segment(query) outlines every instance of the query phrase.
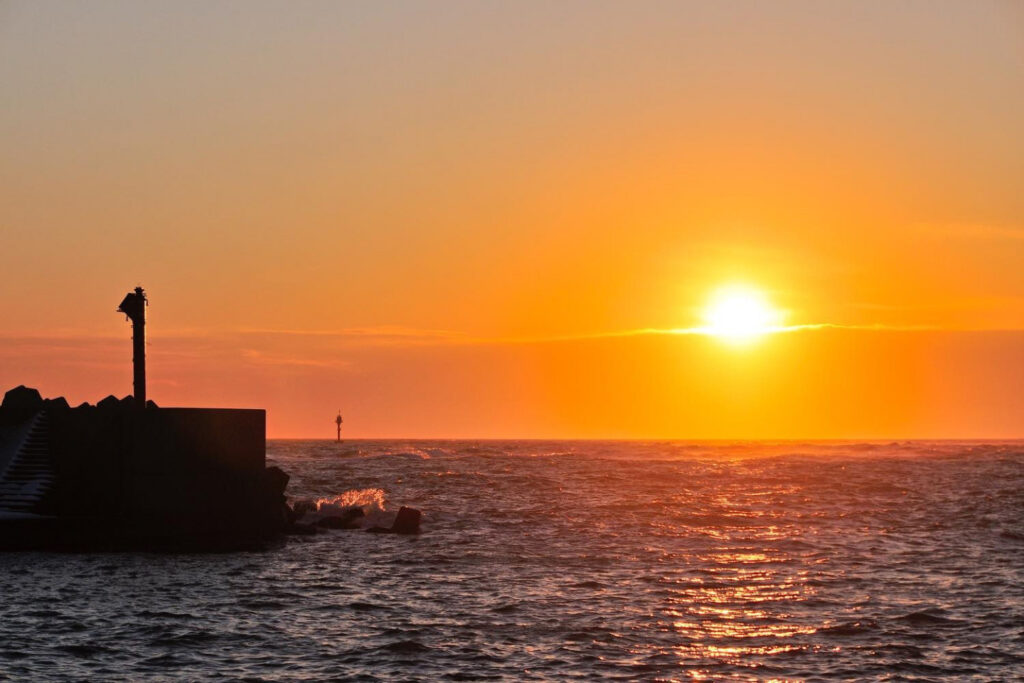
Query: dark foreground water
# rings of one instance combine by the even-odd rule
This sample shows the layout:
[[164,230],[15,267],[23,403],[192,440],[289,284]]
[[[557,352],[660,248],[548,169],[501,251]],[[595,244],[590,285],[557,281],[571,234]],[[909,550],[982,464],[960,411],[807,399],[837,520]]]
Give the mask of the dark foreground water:
[[418,537],[383,536],[354,531],[330,531],[261,553],[198,555],[100,555],[0,554],[0,679],[113,679],[596,680],[1024,680],[1024,443],[794,444],[699,445],[676,443],[529,442],[270,442],[268,457],[292,473],[291,495],[363,503],[374,517],[405,503],[424,510],[424,533]]

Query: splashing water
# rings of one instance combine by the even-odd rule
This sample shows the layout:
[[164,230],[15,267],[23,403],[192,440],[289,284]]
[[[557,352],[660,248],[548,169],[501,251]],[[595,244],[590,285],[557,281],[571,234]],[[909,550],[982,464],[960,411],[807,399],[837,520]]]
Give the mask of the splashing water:
[[354,523],[356,527],[368,528],[374,526],[390,526],[394,516],[386,510],[386,495],[382,488],[364,488],[347,490],[335,497],[322,497],[314,499],[300,499],[293,501],[293,509],[300,514],[301,521],[309,523],[328,517],[345,517],[355,509],[361,510],[363,514]]
[[366,514],[385,511],[385,492],[380,488],[351,489],[334,498],[320,498],[316,500],[316,511],[322,514],[329,513],[336,513],[352,507],[361,507]]

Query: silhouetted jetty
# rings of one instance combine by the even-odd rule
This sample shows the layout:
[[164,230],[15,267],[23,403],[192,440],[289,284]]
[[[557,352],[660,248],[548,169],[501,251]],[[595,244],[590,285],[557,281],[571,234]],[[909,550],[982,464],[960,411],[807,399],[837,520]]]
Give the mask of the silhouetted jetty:
[[0,406],[0,549],[231,549],[257,546],[285,531],[291,519],[284,492],[289,478],[281,469],[265,465],[265,410],[187,408],[161,408],[146,398],[145,357],[145,293],[138,287],[126,297],[119,308],[133,323],[134,396],[108,397],[93,405],[85,403],[72,408],[63,397],[44,399],[37,390],[21,386],[7,391]]

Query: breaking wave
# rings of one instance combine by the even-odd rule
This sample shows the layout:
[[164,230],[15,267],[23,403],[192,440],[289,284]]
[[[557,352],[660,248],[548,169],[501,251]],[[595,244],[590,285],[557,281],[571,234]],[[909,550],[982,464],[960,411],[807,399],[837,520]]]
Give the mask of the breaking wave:
[[380,488],[365,488],[348,490],[333,498],[320,498],[315,501],[316,511],[322,514],[333,513],[338,513],[354,507],[362,508],[364,513],[369,514],[373,512],[384,512],[386,499],[384,490]]

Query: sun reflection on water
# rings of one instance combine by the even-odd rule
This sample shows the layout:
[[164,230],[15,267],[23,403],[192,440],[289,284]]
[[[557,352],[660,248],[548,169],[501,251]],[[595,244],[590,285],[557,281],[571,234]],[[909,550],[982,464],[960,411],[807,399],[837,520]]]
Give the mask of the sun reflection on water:
[[716,539],[712,548],[705,541],[671,559],[676,570],[664,573],[659,581],[664,593],[659,628],[675,634],[676,644],[662,652],[687,667],[687,679],[711,680],[713,667],[723,665],[752,670],[749,679],[741,677],[730,680],[788,680],[756,675],[768,658],[794,656],[817,648],[804,638],[817,632],[820,624],[801,618],[801,605],[815,597],[815,587],[809,583],[809,552],[791,549],[802,532],[779,501],[800,494],[799,486],[789,486],[724,490],[709,505],[695,506],[693,499],[683,493],[679,498],[681,513],[676,518],[652,524],[660,534],[681,539]]

